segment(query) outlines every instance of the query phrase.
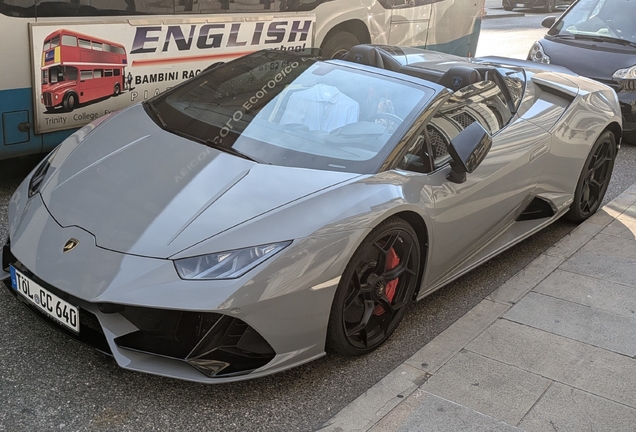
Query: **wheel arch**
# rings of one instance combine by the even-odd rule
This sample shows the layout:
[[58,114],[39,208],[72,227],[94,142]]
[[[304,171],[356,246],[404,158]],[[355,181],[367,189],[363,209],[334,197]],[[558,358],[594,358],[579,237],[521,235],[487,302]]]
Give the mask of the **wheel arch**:
[[366,44],[371,43],[371,36],[366,24],[362,21],[358,19],[351,19],[340,23],[329,30],[322,40],[320,45],[321,49],[324,48],[325,44],[336,34],[340,32],[345,32],[353,34],[359,40],[361,44]]
[[418,242],[419,242],[422,261],[420,268],[420,272],[413,299],[414,301],[416,299],[420,291],[425,272],[428,259],[428,255],[429,233],[427,224],[419,214],[413,211],[407,210],[396,213],[388,217],[398,217],[406,221],[415,231],[418,237]]
[[614,121],[607,126],[603,131],[608,130],[613,133],[616,139],[617,144],[621,142],[620,141],[622,136],[622,129],[618,122]]

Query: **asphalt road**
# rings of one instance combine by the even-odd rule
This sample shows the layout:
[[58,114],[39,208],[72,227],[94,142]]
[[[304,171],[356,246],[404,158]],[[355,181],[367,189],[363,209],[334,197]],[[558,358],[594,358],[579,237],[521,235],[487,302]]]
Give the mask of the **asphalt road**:
[[[0,431],[95,430],[174,430],[277,431],[314,430],[464,314],[498,286],[573,229],[575,225],[560,221],[412,307],[391,339],[372,354],[354,359],[330,355],[312,363],[281,374],[247,382],[222,385],[200,385],[125,371],[117,367],[113,360],[89,349],[51,329],[33,316],[4,290],[0,290],[0,401]],[[543,14],[529,14],[524,17],[485,20],[478,54],[502,54],[497,50],[508,49],[520,52],[523,58],[534,39],[516,38],[515,34],[537,28]],[[26,160],[0,161],[0,240],[6,236],[6,208],[11,193],[36,162],[32,159]],[[613,178],[606,199],[610,200],[636,181],[636,148],[624,146],[619,153]],[[506,30],[504,39],[497,35],[502,28]]]

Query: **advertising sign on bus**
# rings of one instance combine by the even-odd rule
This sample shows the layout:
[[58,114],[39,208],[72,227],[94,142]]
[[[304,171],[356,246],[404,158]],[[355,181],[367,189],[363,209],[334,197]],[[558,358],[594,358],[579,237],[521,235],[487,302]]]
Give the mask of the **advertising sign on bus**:
[[34,75],[34,93],[35,129],[37,134],[79,127],[99,117],[137,102],[145,100],[195,75],[212,64],[229,60],[260,49],[302,50],[313,45],[315,16],[307,15],[288,19],[255,20],[251,21],[211,23],[205,21],[182,24],[158,24],[136,23],[46,25],[34,24],[30,26]]

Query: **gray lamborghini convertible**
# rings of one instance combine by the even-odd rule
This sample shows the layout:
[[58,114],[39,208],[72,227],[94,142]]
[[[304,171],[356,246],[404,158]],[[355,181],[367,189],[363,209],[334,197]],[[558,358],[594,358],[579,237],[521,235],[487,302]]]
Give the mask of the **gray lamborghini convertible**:
[[17,189],[9,204],[9,236],[2,250],[0,274],[10,292],[43,319],[70,336],[113,356],[123,368],[200,382],[223,382],[267,375],[316,359],[331,350],[348,355],[364,354],[379,346],[392,334],[410,305],[561,217],[580,222],[598,210],[610,179],[621,134],[621,114],[616,95],[610,88],[553,66],[498,58],[464,59],[427,51],[380,46],[355,46],[344,59],[323,61],[312,52],[263,51],[214,67],[153,99],[98,120],[76,132],[44,159]]

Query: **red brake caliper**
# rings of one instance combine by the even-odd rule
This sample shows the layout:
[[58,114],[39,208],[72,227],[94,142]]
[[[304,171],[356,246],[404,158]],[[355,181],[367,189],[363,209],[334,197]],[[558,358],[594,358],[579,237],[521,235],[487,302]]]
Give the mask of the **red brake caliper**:
[[[386,271],[392,270],[398,266],[400,262],[400,259],[392,247],[387,253],[386,262]],[[395,295],[397,285],[399,281],[399,277],[393,280],[386,283],[385,291],[387,299],[392,302]],[[384,309],[381,305],[377,305],[374,309],[373,314],[376,315],[381,315],[385,313]]]

